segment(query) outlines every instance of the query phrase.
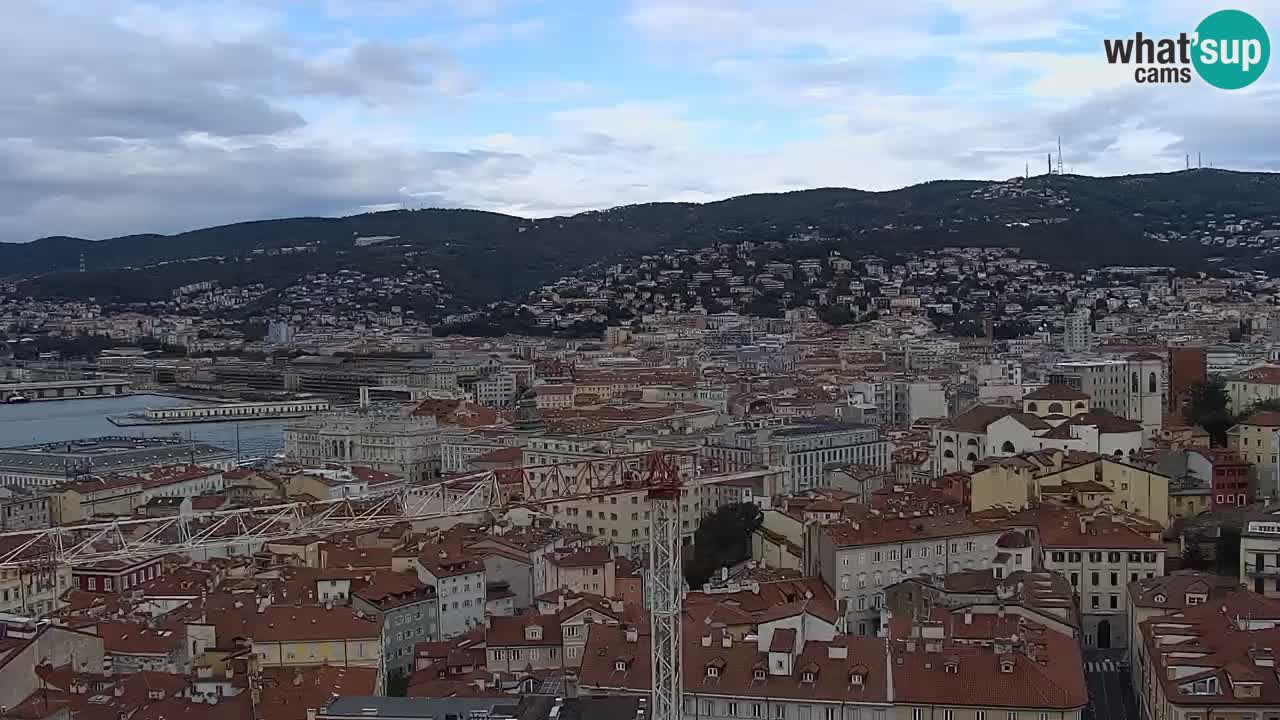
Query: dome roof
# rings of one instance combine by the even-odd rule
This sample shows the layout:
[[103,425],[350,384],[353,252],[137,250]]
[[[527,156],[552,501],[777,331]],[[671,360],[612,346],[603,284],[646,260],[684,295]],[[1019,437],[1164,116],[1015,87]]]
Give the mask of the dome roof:
[[1026,536],[1022,531],[1016,530],[1012,530],[1002,534],[995,544],[1000,548],[1017,549],[1028,548],[1031,544]]

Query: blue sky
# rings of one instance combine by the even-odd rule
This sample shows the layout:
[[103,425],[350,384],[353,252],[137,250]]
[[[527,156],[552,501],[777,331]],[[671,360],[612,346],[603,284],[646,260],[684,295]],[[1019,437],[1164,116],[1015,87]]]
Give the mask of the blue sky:
[[[1105,64],[1103,38],[1188,31],[1220,5],[1192,0],[914,0],[908,3],[852,3],[845,0],[160,0],[7,0],[0,40],[8,71],[0,102],[0,241],[24,241],[57,233],[97,238],[133,232],[168,232],[247,219],[424,206],[471,207],[536,217],[657,200],[708,201],[738,194],[837,185],[879,190],[940,178],[1000,178],[1040,169],[1061,134],[1066,169],[1087,175],[1176,170],[1188,152],[1224,168],[1280,170],[1280,144],[1271,128],[1280,110],[1280,69],[1245,90],[1226,93],[1203,85],[1139,86],[1129,70]],[[1268,28],[1280,28],[1280,5],[1255,0],[1231,5],[1254,13]]]

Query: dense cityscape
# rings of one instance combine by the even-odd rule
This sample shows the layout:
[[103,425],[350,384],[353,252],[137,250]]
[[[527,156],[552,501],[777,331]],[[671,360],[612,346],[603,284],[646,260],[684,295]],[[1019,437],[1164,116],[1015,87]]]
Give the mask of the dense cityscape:
[[[0,713],[22,719],[228,717],[307,720],[364,717],[642,717],[674,688],[684,717],[791,720],[1193,718],[1280,713],[1272,647],[1280,618],[1280,319],[1277,278],[1229,263],[1196,272],[1169,266],[1061,267],[1014,247],[956,245],[908,252],[851,253],[816,229],[780,239],[720,242],[587,267],[512,299],[425,320],[391,299],[418,291],[442,298],[441,273],[375,276],[354,270],[315,274],[282,290],[202,281],[148,306],[26,296],[12,284],[0,320],[7,332],[0,418],[15,424],[1,453]],[[1280,231],[1275,218],[1201,218],[1195,232],[1159,241],[1267,249]],[[1020,191],[1017,180],[975,191],[980,199]],[[1070,198],[1049,193],[1038,200],[1070,211]]]

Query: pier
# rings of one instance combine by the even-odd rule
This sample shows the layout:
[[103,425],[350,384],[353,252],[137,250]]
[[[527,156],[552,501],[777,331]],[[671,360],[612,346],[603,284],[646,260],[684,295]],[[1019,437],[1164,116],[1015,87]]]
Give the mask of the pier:
[[0,384],[0,403],[70,399],[82,399],[100,397],[112,397],[129,394],[131,390],[131,381],[117,378],[104,378],[93,380],[78,380],[7,383]]
[[147,408],[141,413],[108,417],[109,421],[118,426],[181,424],[207,422],[231,422],[296,418],[331,410],[331,401],[320,399],[266,402],[234,402],[205,405],[194,405],[163,408]]

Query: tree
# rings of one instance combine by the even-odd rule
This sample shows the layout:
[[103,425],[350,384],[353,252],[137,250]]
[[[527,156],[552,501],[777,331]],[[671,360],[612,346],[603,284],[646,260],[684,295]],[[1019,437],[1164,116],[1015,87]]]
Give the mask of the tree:
[[1220,530],[1215,547],[1215,558],[1218,574],[1235,575],[1240,571],[1238,566],[1240,550],[1241,532],[1238,527],[1220,526]]
[[720,508],[702,519],[695,534],[693,550],[686,554],[684,561],[684,576],[690,587],[696,589],[701,588],[718,569],[730,566],[750,557],[751,537],[763,522],[763,514],[759,507],[752,503],[734,503]]
[[1205,383],[1198,384],[1192,388],[1190,399],[1184,411],[1184,417],[1190,424],[1202,427],[1209,433],[1212,443],[1219,446],[1225,446],[1227,442],[1227,431],[1235,424],[1236,419],[1229,410],[1230,401],[1225,384],[1221,379],[1211,378]]
[[1257,412],[1272,411],[1280,411],[1280,399],[1273,398],[1259,401],[1255,403],[1251,406],[1246,414],[1252,414]]
[[386,695],[390,697],[406,697],[409,685],[409,678],[401,669],[393,669],[387,677]]
[[1181,564],[1180,569],[1206,570],[1208,566],[1197,536],[1187,536],[1184,541],[1184,547],[1181,558]]

